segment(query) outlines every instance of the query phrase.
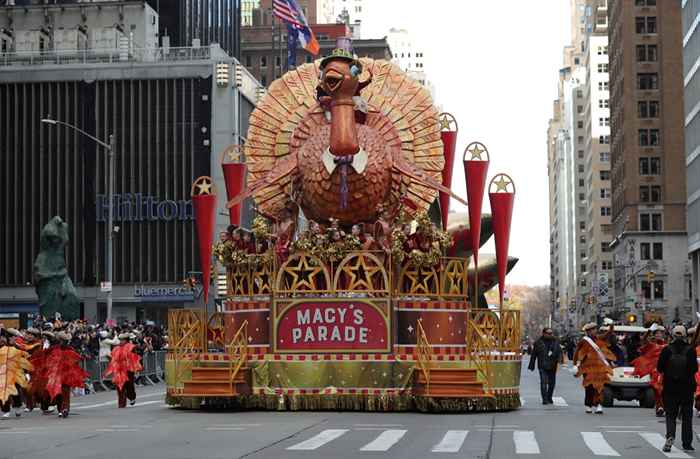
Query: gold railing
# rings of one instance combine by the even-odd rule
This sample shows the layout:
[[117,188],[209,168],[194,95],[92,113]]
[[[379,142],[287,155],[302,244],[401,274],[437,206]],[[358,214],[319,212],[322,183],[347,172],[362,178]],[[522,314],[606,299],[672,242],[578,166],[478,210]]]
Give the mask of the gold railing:
[[227,294],[229,297],[262,295],[271,295],[273,290],[274,274],[275,270],[271,255],[267,258],[260,255],[249,255],[246,262],[227,267]]
[[417,343],[416,347],[417,361],[419,367],[423,374],[426,381],[426,395],[429,395],[430,387],[430,369],[432,354],[431,346],[427,339],[424,329],[422,325],[422,320],[417,320]]
[[191,369],[193,362],[198,359],[198,355],[206,350],[206,323],[205,319],[206,313],[203,309],[174,309],[169,311],[168,321],[169,323],[170,347],[174,355],[174,362],[175,381],[180,381],[184,373],[188,368]]
[[467,343],[467,355],[470,361],[474,363],[478,372],[482,375],[484,382],[486,394],[491,394],[493,386],[493,372],[491,360],[492,356],[491,353],[493,348],[490,344],[490,339],[481,332],[479,326],[470,318],[467,322],[467,333],[466,337]]
[[248,323],[246,319],[241,325],[231,342],[227,347],[230,361],[229,374],[231,387],[232,393],[233,391],[235,378],[240,370],[245,364],[247,362],[248,352],[248,342],[247,327]]

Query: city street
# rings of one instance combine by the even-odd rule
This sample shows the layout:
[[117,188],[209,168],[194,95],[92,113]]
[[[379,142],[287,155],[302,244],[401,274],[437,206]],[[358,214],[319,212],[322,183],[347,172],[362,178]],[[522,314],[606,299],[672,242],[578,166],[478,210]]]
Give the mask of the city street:
[[567,366],[560,370],[554,406],[542,406],[538,394],[538,379],[536,374],[524,370],[521,389],[524,406],[516,412],[451,415],[430,415],[415,413],[258,412],[220,412],[188,411],[170,408],[163,403],[163,385],[138,389],[137,405],[121,410],[116,409],[116,398],[113,391],[74,399],[72,415],[66,420],[34,412],[19,418],[0,421],[0,457],[29,459],[42,457],[63,458],[270,458],[387,457],[404,458],[447,457],[500,459],[530,455],[549,458],[587,458],[601,456],[648,458],[685,458],[698,456],[677,450],[667,454],[661,452],[664,428],[662,420],[654,417],[652,410],[638,408],[632,403],[622,403],[600,415],[585,415],[582,404],[583,393],[578,381],[573,378]]

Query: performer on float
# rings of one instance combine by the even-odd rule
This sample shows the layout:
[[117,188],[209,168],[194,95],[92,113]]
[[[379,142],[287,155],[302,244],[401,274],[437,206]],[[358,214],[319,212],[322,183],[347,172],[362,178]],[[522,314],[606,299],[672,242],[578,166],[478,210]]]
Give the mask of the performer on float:
[[603,414],[601,403],[602,392],[605,384],[609,382],[613,372],[612,366],[610,362],[615,360],[615,356],[608,348],[609,336],[614,331],[612,323],[607,332],[596,333],[597,325],[592,322],[584,325],[583,330],[586,335],[580,340],[575,351],[573,360],[575,364],[574,369],[576,377],[582,376],[582,384],[585,389],[585,399],[586,413],[591,413],[595,410],[595,414]]
[[646,342],[639,348],[640,356],[631,362],[635,369],[633,374],[637,376],[642,377],[649,375],[650,379],[650,383],[655,395],[655,408],[657,417],[663,417],[664,413],[662,393],[663,383],[662,375],[657,370],[658,360],[662,350],[667,344],[666,331],[664,327],[654,323],[644,337]]
[[135,374],[143,369],[140,361],[140,357],[136,354],[135,345],[130,341],[135,337],[129,333],[124,333],[119,335],[121,344],[112,350],[112,358],[107,368],[106,375],[112,375],[112,381],[117,388],[118,398],[118,408],[125,408],[128,398],[130,405],[134,405],[136,400],[135,383]]
[[26,376],[26,372],[31,370],[32,366],[29,362],[29,357],[28,353],[18,348],[16,343],[16,339],[21,336],[20,332],[11,328],[4,331],[0,336],[0,369],[4,370],[0,372],[0,410],[3,418],[9,418],[11,415],[11,410],[13,407],[16,418],[21,416],[23,390],[27,387],[28,383]]

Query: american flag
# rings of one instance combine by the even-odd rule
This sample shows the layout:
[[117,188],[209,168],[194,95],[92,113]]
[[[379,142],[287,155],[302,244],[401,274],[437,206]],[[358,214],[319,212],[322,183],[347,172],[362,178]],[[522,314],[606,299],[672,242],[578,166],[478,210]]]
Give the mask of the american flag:
[[305,26],[305,18],[300,18],[297,16],[297,12],[293,5],[290,4],[289,0],[273,0],[273,14],[280,19],[285,22],[300,28]]

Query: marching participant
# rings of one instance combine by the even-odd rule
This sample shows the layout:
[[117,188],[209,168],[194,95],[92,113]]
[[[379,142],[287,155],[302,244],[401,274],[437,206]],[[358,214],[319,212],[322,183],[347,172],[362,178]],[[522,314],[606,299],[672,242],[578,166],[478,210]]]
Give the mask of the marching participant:
[[660,373],[656,370],[660,354],[667,343],[666,338],[666,331],[664,327],[654,323],[648,331],[652,334],[647,333],[645,337],[647,341],[639,350],[640,356],[635,359],[631,362],[635,369],[633,374],[642,377],[650,375],[650,384],[654,391],[656,404],[655,408],[657,417],[664,417],[664,412],[662,392],[663,388],[663,380]]
[[[23,343],[20,349],[28,353],[30,361],[33,354],[42,351],[43,342],[41,338],[41,333],[37,328],[31,327],[25,331],[23,338]],[[25,374],[28,381],[28,385],[24,388],[23,393],[25,407],[24,411],[29,412],[33,410],[35,406],[35,395],[31,388],[32,387],[31,378],[35,370],[33,368]]]
[[596,333],[597,325],[592,322],[584,325],[583,330],[586,335],[579,342],[573,356],[575,376],[582,376],[582,384],[585,389],[585,399],[586,413],[592,413],[595,408],[595,414],[602,414],[601,397],[602,391],[606,383],[610,381],[613,370],[609,361],[614,361],[615,357],[608,347],[609,337],[613,330],[612,323],[607,332]]
[[125,408],[127,399],[130,401],[130,405],[134,405],[136,397],[135,388],[135,373],[142,370],[143,368],[140,362],[140,358],[135,351],[135,345],[130,341],[136,337],[130,333],[123,333],[118,336],[121,344],[112,350],[112,358],[107,368],[106,375],[112,375],[112,381],[117,388],[118,396],[118,408]]
[[19,331],[12,329],[7,329],[0,337],[0,368],[4,369],[0,374],[0,410],[3,418],[9,418],[11,414],[11,408],[14,408],[15,417],[21,417],[22,400],[21,395],[23,390],[28,384],[25,372],[30,371],[32,367],[28,359],[29,355],[24,351],[16,347],[15,338],[20,335]]

